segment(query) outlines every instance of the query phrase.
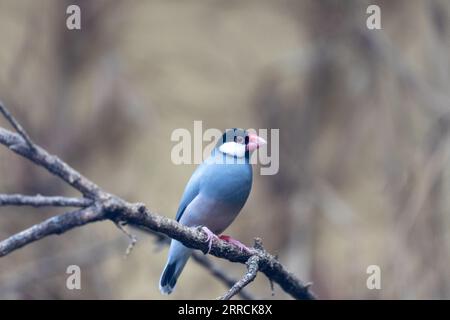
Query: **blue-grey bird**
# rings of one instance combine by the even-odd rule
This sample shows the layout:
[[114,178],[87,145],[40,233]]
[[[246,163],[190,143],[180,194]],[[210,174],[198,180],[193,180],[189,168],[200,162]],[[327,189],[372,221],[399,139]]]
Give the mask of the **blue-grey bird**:
[[[176,220],[185,226],[202,226],[207,233],[209,244],[216,235],[221,233],[232,223],[243,207],[250,193],[252,185],[252,168],[249,160],[251,153],[267,142],[260,137],[243,129],[231,129],[226,131],[216,145],[211,154],[194,172],[187,184],[176,215]],[[159,287],[162,294],[171,294],[182,271],[193,250],[186,247],[180,242],[176,240],[172,240],[165,268],[160,279]],[[227,236],[221,236],[220,238],[236,245],[243,249],[248,249],[239,242]]]

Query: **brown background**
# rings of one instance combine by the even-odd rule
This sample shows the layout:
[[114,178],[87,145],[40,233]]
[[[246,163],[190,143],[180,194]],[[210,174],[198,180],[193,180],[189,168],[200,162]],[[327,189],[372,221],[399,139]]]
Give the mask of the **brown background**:
[[[366,27],[368,1],[292,1],[248,0],[122,1],[0,0],[0,96],[37,142],[107,189],[129,200],[145,202],[151,209],[173,218],[185,184],[195,166],[175,166],[170,159],[172,131],[177,128],[193,129],[193,120],[203,120],[203,128],[280,128],[280,173],[274,176],[255,176],[253,191],[246,207],[227,233],[250,245],[254,236],[262,236],[265,246],[299,277],[314,283],[313,290],[322,298],[450,298],[449,126],[450,98],[450,1],[376,1],[382,12],[382,31],[369,31]],[[122,258],[128,241],[111,223],[105,222],[80,228],[58,237],[50,237],[0,259],[0,299],[82,298],[161,299],[157,284],[166,256],[166,249],[156,252],[152,237],[138,232],[139,243],[127,261]],[[0,152],[0,193],[76,195],[50,175],[1,147]],[[194,262],[188,264],[171,298],[216,298],[226,289]],[[0,238],[4,238],[60,211],[55,209],[9,208],[0,208]],[[77,2],[82,8],[82,32],[65,29],[66,6]],[[65,287],[67,265],[76,264],[82,268],[82,291],[69,291]],[[368,290],[366,268],[374,263],[382,269],[382,290]],[[249,288],[256,297],[271,298],[270,284],[262,274]],[[213,259],[236,278],[244,272],[244,266]],[[274,299],[289,298],[276,286]]]

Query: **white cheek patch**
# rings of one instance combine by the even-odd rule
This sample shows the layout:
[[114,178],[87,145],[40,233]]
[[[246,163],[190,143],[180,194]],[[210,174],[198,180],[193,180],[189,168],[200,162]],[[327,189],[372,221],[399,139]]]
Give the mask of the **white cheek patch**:
[[245,145],[234,142],[228,142],[226,143],[225,143],[219,147],[219,150],[223,153],[240,158],[244,157],[246,149],[245,150]]

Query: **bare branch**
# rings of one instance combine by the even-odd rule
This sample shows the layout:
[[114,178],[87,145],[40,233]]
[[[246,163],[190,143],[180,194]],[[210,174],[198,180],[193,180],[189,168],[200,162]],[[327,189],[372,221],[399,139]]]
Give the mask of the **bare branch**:
[[[192,256],[193,260],[197,262],[200,265],[209,270],[212,275],[218,279],[228,287],[231,288],[234,286],[237,280],[231,277],[221,268],[216,265],[206,256],[197,252],[193,252]],[[249,300],[254,300],[255,298],[243,288],[237,293],[242,299]]]
[[[256,249],[256,254],[243,251],[227,242],[219,240],[214,242],[211,249],[210,254],[220,258],[226,259],[232,262],[246,263],[252,255],[260,256],[259,271],[263,272],[266,276],[278,284],[288,293],[297,299],[315,299],[315,296],[306,285],[291,273],[287,271],[283,265],[272,255],[265,250]],[[124,210],[119,213],[120,217],[131,224],[144,226],[154,231],[166,234],[168,236],[181,242],[188,247],[206,252],[208,251],[207,235],[196,228],[191,228],[184,226],[173,220],[151,213],[141,204],[129,204],[123,207]]]
[[26,142],[31,149],[34,149],[34,144],[26,132],[23,128],[18,122],[4,106],[4,105],[1,100],[0,103],[0,111],[12,126],[20,135]]
[[4,145],[16,153],[30,160],[36,164],[46,169],[51,173],[57,176],[70,185],[82,193],[86,197],[93,199],[99,197],[99,187],[91,181],[83,176],[56,156],[50,154],[39,146],[35,145],[32,147],[19,135],[0,127],[0,143]]
[[82,208],[90,206],[93,204],[93,200],[82,198],[77,198],[54,196],[41,196],[43,195],[30,196],[18,194],[0,194],[0,206],[21,206],[44,207],[50,206],[57,207],[78,207]]
[[4,256],[26,245],[39,240],[50,235],[60,234],[72,229],[86,224],[87,223],[97,221],[103,219],[103,212],[97,207],[89,207],[87,208],[65,213],[48,219],[39,224],[35,225],[0,242],[0,257]]
[[[216,278],[226,286],[226,287],[230,288],[239,280],[230,276],[220,267],[216,264],[212,262],[210,258],[203,254],[195,250],[192,254],[192,259],[201,266],[210,272],[212,276]],[[132,226],[137,229],[141,230],[155,237],[156,244],[160,247],[170,245],[171,239],[165,235],[160,233],[154,232],[153,230],[139,226]],[[243,299],[248,300],[255,300],[255,297],[248,292],[244,289],[237,294]]]
[[234,296],[239,293],[242,289],[255,279],[258,271],[259,269],[259,265],[260,257],[257,255],[252,255],[246,263],[248,272],[237,282],[233,285],[227,293],[221,297],[220,296],[220,300],[229,300]]
[[[178,240],[188,247],[206,252],[220,258],[226,259],[232,262],[247,263],[249,270],[248,276],[240,280],[245,284],[234,285],[243,287],[253,280],[258,270],[262,272],[270,279],[277,283],[288,293],[297,299],[315,299],[314,295],[309,291],[309,287],[286,270],[282,264],[262,247],[256,244],[253,253],[243,251],[229,243],[220,240],[214,242],[210,251],[207,241],[207,235],[197,228],[190,228],[180,224],[174,220],[152,213],[141,203],[132,204],[116,196],[106,192],[57,157],[49,153],[22,135],[23,130],[16,134],[0,127],[0,142],[16,153],[43,167],[66,182],[85,196],[93,200],[94,204],[86,208],[62,214],[46,220],[0,242],[0,258],[26,245],[39,240],[50,235],[61,234],[74,228],[98,221],[109,219],[116,223],[125,223],[164,234],[169,237]],[[13,119],[2,105],[3,114],[9,119]],[[237,287],[238,292],[243,288]],[[254,266],[257,260],[257,267]]]
[[124,258],[127,258],[130,254],[135,246],[137,242],[137,240],[136,236],[135,236],[128,231],[126,229],[124,225],[123,225],[119,222],[114,222],[118,229],[122,232],[127,236],[129,240],[129,244],[127,248],[125,253]]

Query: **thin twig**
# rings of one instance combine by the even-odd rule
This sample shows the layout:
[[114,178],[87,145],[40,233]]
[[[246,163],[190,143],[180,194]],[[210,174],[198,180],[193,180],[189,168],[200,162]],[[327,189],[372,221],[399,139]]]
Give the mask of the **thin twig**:
[[273,279],[268,278],[268,279],[270,286],[271,292],[271,296],[275,296],[275,293],[274,284],[272,280]]
[[23,137],[10,131],[0,127],[0,144],[4,145],[14,152],[28,159],[38,165],[44,168],[54,175],[58,177],[82,193],[86,197],[92,199],[98,199],[100,188],[94,183],[72,168],[56,156],[50,154],[45,150],[36,145],[30,147]]
[[241,290],[255,279],[259,268],[260,257],[256,254],[252,256],[251,256],[246,263],[247,267],[247,272],[239,281],[235,283],[227,293],[221,297],[220,296],[220,300],[229,300],[234,296],[240,292]]
[[[205,255],[197,252],[193,252],[192,256],[193,260],[210,271],[210,273],[222,282],[229,288],[232,288],[238,280],[234,279],[234,278],[229,276],[224,270],[216,265]],[[255,297],[243,288],[237,293],[242,299],[249,300],[255,300]]]
[[[261,251],[265,251],[265,249],[263,245],[262,239],[258,237],[257,236],[254,240],[254,248]],[[274,286],[273,280],[269,277],[266,278],[268,278],[271,291],[271,295],[273,296],[275,295]],[[276,255],[274,256],[275,260],[278,260],[278,256]]]
[[0,111],[12,126],[22,137],[26,142],[31,149],[35,149],[35,145],[27,133],[23,128],[7,109],[5,107],[1,100],[0,103]]
[[129,244],[127,248],[125,253],[124,258],[127,258],[130,254],[135,246],[137,242],[137,240],[136,236],[135,236],[128,231],[126,229],[121,223],[120,221],[116,221],[114,222],[118,229],[122,231],[128,238],[129,240]]
[[30,196],[19,194],[0,194],[0,206],[21,206],[44,207],[52,206],[55,207],[78,207],[82,208],[90,206],[94,203],[91,199],[79,198],[64,197],[58,196],[44,196],[40,195]]
[[0,242],[0,257],[4,256],[26,245],[39,240],[50,235],[61,234],[76,227],[84,225],[88,223],[104,219],[104,213],[97,207],[89,207],[79,210],[65,213],[48,219],[8,238]]

